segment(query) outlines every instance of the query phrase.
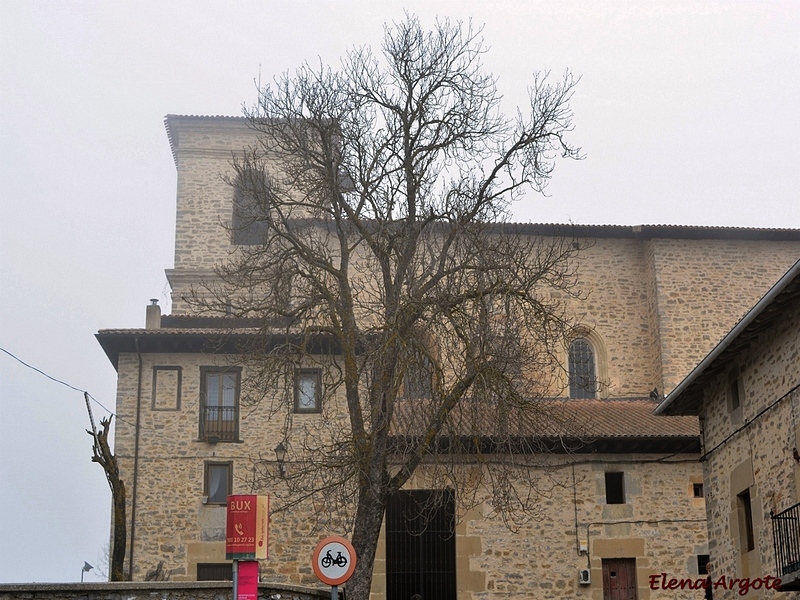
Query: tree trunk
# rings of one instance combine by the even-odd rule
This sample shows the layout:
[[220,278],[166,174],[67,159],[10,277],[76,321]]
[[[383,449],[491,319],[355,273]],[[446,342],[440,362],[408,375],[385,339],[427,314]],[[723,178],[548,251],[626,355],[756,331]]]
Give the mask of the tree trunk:
[[373,568],[380,530],[385,510],[386,502],[383,495],[378,490],[383,486],[373,485],[362,490],[359,499],[352,542],[357,555],[357,564],[353,575],[346,585],[348,600],[369,600],[373,572]]
[[126,494],[124,481],[117,479],[119,484],[116,490],[112,486],[114,534],[113,546],[111,555],[109,581],[125,581],[126,579],[124,572],[124,562],[126,551],[127,539],[126,516]]

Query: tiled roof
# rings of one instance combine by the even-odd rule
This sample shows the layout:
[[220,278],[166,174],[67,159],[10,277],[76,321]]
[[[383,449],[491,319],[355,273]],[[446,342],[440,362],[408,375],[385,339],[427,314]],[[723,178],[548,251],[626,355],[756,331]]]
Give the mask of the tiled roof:
[[698,420],[694,417],[674,417],[667,419],[655,416],[652,412],[658,403],[650,400],[641,399],[637,400],[573,400],[562,403],[564,409],[575,414],[576,419],[590,423],[589,435],[600,436],[647,437],[695,436],[699,435]]
[[[529,436],[562,437],[586,440],[601,438],[683,438],[699,436],[698,420],[693,417],[657,417],[652,412],[658,403],[648,399],[617,399],[611,400],[561,399],[557,400],[533,400],[541,410],[530,410],[530,406],[500,411],[479,401],[473,405],[466,401],[452,413],[443,431],[443,435],[468,436]],[[432,417],[435,407],[427,400],[401,400],[397,405],[392,430],[392,435],[407,436],[420,435],[421,423]]]
[[506,223],[500,225],[520,234],[584,238],[639,239],[647,240],[652,239],[729,240],[761,240],[784,241],[800,241],[800,229],[780,228],[761,228],[671,225],[586,225],[563,223]]
[[98,331],[98,335],[133,335],[145,337],[157,336],[183,336],[196,335],[213,336],[217,337],[225,335],[231,335],[254,334],[258,331],[256,328],[236,328],[224,329],[213,327],[182,327],[178,328],[144,329],[139,328],[119,329],[102,329]]
[[[252,327],[163,327],[159,329],[102,329],[95,336],[116,369],[120,353],[240,353],[261,334],[260,329]],[[323,354],[337,351],[336,341],[322,333],[301,334],[288,332],[284,329],[276,331],[274,335],[269,337],[269,344],[278,345],[287,343],[296,344],[305,344],[309,352]],[[242,323],[232,319],[231,325]]]

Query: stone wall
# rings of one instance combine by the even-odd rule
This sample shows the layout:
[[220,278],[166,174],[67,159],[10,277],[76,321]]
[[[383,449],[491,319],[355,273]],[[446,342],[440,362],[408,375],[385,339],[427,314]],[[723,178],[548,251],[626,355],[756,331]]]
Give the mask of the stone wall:
[[[206,462],[233,462],[233,494],[254,493],[251,484],[254,462],[261,468],[276,469],[274,449],[283,438],[283,426],[286,410],[274,412],[267,399],[256,409],[248,393],[245,370],[239,425],[239,442],[208,443],[199,439],[201,367],[229,367],[234,357],[210,354],[142,354],[142,382],[138,465],[136,480],[136,526],[134,532],[134,557],[133,578],[141,580],[161,562],[170,581],[195,580],[197,562],[225,562],[225,507],[204,502],[204,467]],[[262,571],[272,581],[313,586],[317,581],[311,570],[311,554],[318,540],[332,531],[317,529],[306,508],[297,512],[273,514],[270,545],[278,557],[264,563]],[[121,476],[128,488],[128,529],[130,541],[133,494],[135,431],[139,360],[136,354],[120,354],[117,404],[116,447]],[[180,408],[175,410],[153,410],[153,372],[156,367],[181,367]],[[334,425],[338,416],[337,402],[329,398],[322,414],[293,415],[295,428],[313,424]]]
[[[708,484],[707,508],[710,539],[714,541],[710,549],[715,572],[729,576],[757,577],[776,574],[770,511],[778,513],[800,501],[800,465],[793,457],[793,450],[800,447],[800,360],[800,302],[795,301],[769,329],[753,340],[737,361],[729,363],[707,390],[702,415],[705,426],[705,444],[708,454],[704,469]],[[738,495],[749,490],[756,547],[749,553],[745,547]],[[734,409],[731,403],[731,384],[739,378],[740,406]],[[763,598],[786,596],[773,592],[764,592]]]
[[648,337],[642,334],[648,327],[649,318],[647,304],[642,300],[647,288],[644,273],[643,245],[635,239],[593,239],[593,245],[580,256],[578,268],[578,289],[582,297],[577,299],[567,299],[567,312],[574,320],[577,325],[593,332],[605,349],[606,364],[599,369],[608,373],[608,380],[603,382],[602,395],[613,397],[640,396],[653,388],[647,387],[656,375],[651,369],[651,355]]
[[[678,460],[674,457],[631,455],[595,455],[587,457],[542,457],[537,487],[541,493],[536,513],[527,521],[509,529],[492,511],[488,499],[460,515],[456,528],[457,583],[459,600],[538,598],[582,598],[588,600],[603,600],[602,562],[604,558],[632,558],[636,560],[638,599],[688,600],[696,597],[696,591],[651,591],[648,584],[650,575],[666,572],[678,576],[697,576],[697,554],[707,554],[704,501],[693,496],[693,484],[703,481],[693,454]],[[624,504],[607,504],[605,497],[605,472],[611,470],[624,472],[626,496]],[[375,568],[372,599],[385,600],[385,535],[382,531]],[[578,570],[590,568],[591,585],[578,584]],[[411,482],[412,487],[425,488],[424,474],[418,474]]]
[[662,239],[652,240],[654,268],[656,279],[657,325],[659,333],[662,370],[662,385],[658,388],[668,392],[673,389],[714,347],[800,256],[800,243],[791,241],[723,240],[693,240]]
[[[602,597],[602,559],[622,556],[636,559],[640,598],[691,598],[689,593],[653,592],[646,588],[649,575],[662,572],[696,574],[696,554],[707,554],[704,503],[692,496],[692,484],[702,480],[696,454],[680,458],[655,455],[593,455],[587,456],[541,456],[538,484],[541,493],[535,517],[512,531],[493,514],[487,497],[459,515],[456,536],[459,600],[531,597]],[[233,465],[233,493],[266,493],[287,495],[281,488],[255,490],[248,485],[255,457],[264,456],[266,468],[275,469],[273,449],[281,438],[282,418],[269,418],[268,410],[242,411],[239,443],[208,443],[198,440],[200,366],[228,365],[229,357],[192,354],[145,354],[142,358],[144,389],[142,400],[134,578],[140,579],[162,562],[164,573],[173,581],[194,579],[198,562],[225,562],[224,543],[225,507],[203,503],[203,468],[205,461],[231,461]],[[309,559],[315,545],[323,536],[344,531],[316,519],[323,516],[311,503],[273,514],[270,527],[270,559],[261,562],[262,579],[296,585],[316,585]],[[117,451],[123,478],[131,489],[138,358],[134,355],[120,356],[120,418],[117,437]],[[177,365],[182,367],[180,411],[152,410],[152,368]],[[625,472],[626,503],[622,505],[606,505],[604,475],[607,470]],[[385,538],[381,537],[375,569],[374,600],[385,599]],[[593,584],[578,586],[578,569],[590,567]],[[426,489],[424,470],[410,482],[409,488]],[[301,417],[322,420],[320,414]],[[582,540],[588,552],[579,552]]]
[[[30,584],[0,584],[0,600],[151,600],[155,598],[162,600],[232,600],[232,583],[210,582],[178,583],[164,582],[122,582],[120,583]],[[261,583],[259,587],[259,600],[328,600],[331,596],[330,589],[313,589],[288,586],[276,586]]]

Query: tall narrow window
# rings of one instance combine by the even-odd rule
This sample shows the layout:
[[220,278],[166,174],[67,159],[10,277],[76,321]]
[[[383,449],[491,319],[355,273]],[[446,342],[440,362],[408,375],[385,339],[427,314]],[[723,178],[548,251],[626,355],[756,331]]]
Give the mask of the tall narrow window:
[[269,179],[263,170],[252,168],[242,168],[235,181],[234,188],[233,211],[231,229],[233,245],[256,245],[265,243],[267,231],[267,218],[269,206],[270,190]]
[[232,462],[205,462],[204,485],[204,490],[205,502],[208,504],[226,504],[228,495],[230,495],[232,490]]
[[300,369],[295,372],[294,397],[294,412],[299,413],[316,413],[321,412],[321,371],[318,369]]
[[412,363],[406,369],[404,381],[404,397],[408,399],[427,399],[431,398],[432,392],[432,368],[429,358],[423,357],[420,363]]
[[738,378],[730,382],[729,387],[730,407],[731,411],[738,409],[741,403],[740,394],[740,382]]
[[576,338],[570,342],[568,362],[569,370],[570,398],[596,398],[597,381],[594,349],[586,338]]
[[710,561],[710,557],[708,554],[696,555],[698,570],[698,574],[705,575],[709,574],[708,565]]
[[755,547],[751,500],[750,490],[748,489],[737,495],[738,514],[741,549],[743,553],[752,551]]
[[605,472],[606,504],[625,504],[624,472]]
[[229,441],[238,441],[240,374],[240,369],[230,369],[222,370],[215,368],[201,368],[200,439],[210,442]]

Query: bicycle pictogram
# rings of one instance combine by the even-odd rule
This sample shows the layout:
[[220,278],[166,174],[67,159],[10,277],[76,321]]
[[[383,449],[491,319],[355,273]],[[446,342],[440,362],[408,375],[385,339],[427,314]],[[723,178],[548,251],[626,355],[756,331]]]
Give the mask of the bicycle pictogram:
[[333,558],[329,549],[320,561],[322,568],[328,568],[334,565],[343,568],[347,565],[348,562],[346,557],[341,554],[343,553],[337,552],[337,557]]
[[341,536],[329,536],[318,543],[314,551],[312,559],[312,567],[315,574],[320,581],[332,586],[341,585],[351,577],[355,569],[357,561],[355,550],[350,542]]

